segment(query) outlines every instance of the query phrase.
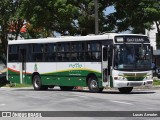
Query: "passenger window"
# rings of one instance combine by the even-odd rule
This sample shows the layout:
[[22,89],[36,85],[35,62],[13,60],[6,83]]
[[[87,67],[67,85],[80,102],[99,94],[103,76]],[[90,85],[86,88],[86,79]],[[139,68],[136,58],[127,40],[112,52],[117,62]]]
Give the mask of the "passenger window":
[[86,61],[101,61],[101,46],[100,42],[87,42],[86,54],[85,55]]
[[32,51],[32,61],[40,62],[43,61],[43,54],[44,48],[42,44],[33,44],[32,49],[33,53]]
[[11,62],[18,62],[19,60],[19,46],[17,45],[11,45],[9,46],[9,50],[8,61]]
[[71,61],[84,61],[85,60],[84,55],[85,47],[85,43],[83,42],[72,42],[71,45]]

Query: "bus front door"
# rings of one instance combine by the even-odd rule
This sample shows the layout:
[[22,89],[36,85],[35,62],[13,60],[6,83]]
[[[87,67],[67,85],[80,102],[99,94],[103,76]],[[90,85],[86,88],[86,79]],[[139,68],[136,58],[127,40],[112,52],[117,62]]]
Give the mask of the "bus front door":
[[108,86],[109,84],[109,79],[108,68],[109,70],[108,61],[108,47],[106,46],[102,46],[102,69],[103,73],[102,76],[103,82],[103,86]]
[[20,83],[23,84],[26,82],[26,49],[20,49]]

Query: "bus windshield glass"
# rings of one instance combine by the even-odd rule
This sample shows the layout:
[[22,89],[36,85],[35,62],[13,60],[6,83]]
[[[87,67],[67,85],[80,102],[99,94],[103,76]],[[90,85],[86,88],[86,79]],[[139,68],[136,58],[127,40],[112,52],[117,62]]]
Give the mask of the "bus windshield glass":
[[114,57],[114,69],[123,70],[150,70],[152,67],[152,54],[151,50],[152,52],[150,45],[146,44],[118,44],[120,45],[115,45],[114,54],[115,52]]

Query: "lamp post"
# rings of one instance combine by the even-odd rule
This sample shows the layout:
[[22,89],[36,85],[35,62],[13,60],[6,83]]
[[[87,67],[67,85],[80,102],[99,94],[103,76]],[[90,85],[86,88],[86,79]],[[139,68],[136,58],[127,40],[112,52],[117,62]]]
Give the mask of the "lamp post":
[[95,10],[95,34],[97,35],[99,32],[99,27],[98,18],[99,20],[98,15],[98,0],[94,0]]

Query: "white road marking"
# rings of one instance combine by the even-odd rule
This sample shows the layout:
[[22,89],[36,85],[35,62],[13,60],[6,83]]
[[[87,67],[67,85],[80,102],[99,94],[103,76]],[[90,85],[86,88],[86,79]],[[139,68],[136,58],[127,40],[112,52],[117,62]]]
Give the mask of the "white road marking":
[[118,101],[110,101],[112,102],[124,104],[132,105],[134,104],[126,102]]

